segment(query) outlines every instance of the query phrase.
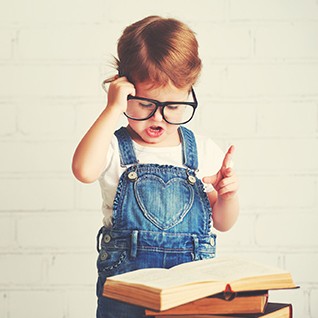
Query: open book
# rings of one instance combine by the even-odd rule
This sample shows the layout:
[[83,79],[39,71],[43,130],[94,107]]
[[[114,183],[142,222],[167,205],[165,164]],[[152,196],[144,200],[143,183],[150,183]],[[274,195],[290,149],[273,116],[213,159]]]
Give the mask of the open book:
[[237,292],[245,291],[296,288],[290,273],[279,268],[272,267],[242,259],[233,258],[220,257],[216,258],[191,262],[178,265],[169,269],[155,268],[149,268],[137,270],[114,276],[107,278],[104,288],[103,294],[104,296],[152,309],[159,310],[165,310],[198,299],[226,291]]

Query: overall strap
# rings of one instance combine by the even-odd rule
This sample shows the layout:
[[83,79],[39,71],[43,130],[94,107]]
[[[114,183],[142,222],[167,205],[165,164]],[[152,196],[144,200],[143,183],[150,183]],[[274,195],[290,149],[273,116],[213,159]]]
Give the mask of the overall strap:
[[183,164],[190,169],[194,171],[198,169],[198,163],[197,148],[196,141],[194,135],[192,131],[182,126],[179,127],[179,132],[181,139],[182,143],[183,155]]
[[128,133],[127,129],[124,127],[122,127],[116,131],[115,132],[115,136],[117,137],[118,141],[119,148],[120,154],[121,165],[124,166],[136,164],[138,163],[134,149],[132,140]]

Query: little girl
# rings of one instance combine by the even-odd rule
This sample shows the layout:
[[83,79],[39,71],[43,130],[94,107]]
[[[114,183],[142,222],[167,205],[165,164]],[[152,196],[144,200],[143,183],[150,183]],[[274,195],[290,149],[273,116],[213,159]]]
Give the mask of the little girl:
[[[104,220],[97,238],[99,255],[97,262],[99,276],[97,284],[98,307],[97,318],[131,318],[144,316],[145,309],[103,297],[103,286],[107,277],[132,270],[149,267],[161,267],[168,268],[184,262],[215,257],[216,239],[211,226],[220,231],[228,231],[237,219],[239,208],[237,193],[238,186],[236,174],[230,164],[234,148],[230,147],[225,155],[211,139],[196,135],[182,125],[190,121],[195,113],[198,103],[193,86],[198,78],[201,68],[201,61],[198,55],[198,44],[193,32],[183,23],[174,19],[166,19],[156,16],[150,16],[127,27],[118,42],[117,76],[104,82],[110,82],[106,107],[78,145],[73,158],[73,172],[78,180],[87,183],[99,180],[102,192]],[[129,126],[117,129],[118,122],[124,112]]]

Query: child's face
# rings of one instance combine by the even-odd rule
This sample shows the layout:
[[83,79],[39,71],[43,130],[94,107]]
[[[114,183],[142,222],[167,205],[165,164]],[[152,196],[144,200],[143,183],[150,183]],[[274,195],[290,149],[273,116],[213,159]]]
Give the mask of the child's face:
[[[130,131],[133,139],[138,143],[142,145],[159,146],[161,147],[178,145],[180,141],[178,130],[178,125],[173,125],[166,122],[163,118],[161,112],[161,107],[159,107],[154,115],[148,119],[143,121],[139,121],[128,119]],[[137,96],[157,100],[161,102],[170,101],[187,101],[189,93],[188,88],[180,89],[170,84],[163,87],[152,88],[150,83],[135,83],[136,95]]]

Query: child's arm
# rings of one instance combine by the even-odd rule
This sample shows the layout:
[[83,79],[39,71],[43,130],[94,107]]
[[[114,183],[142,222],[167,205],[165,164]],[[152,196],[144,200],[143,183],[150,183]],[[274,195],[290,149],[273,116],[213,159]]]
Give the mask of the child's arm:
[[203,177],[203,182],[212,184],[216,191],[210,192],[208,194],[210,204],[213,209],[213,213],[212,215],[214,228],[220,231],[227,231],[233,226],[237,219],[239,212],[239,203],[237,194],[238,186],[238,181],[234,169],[230,166],[231,158],[234,152],[234,146],[231,146],[225,156],[221,168],[216,175],[208,177]]
[[79,143],[73,157],[72,168],[74,174],[77,179],[85,183],[90,183],[96,181],[105,167],[108,149],[114,132],[116,129],[120,115],[126,110],[127,104],[127,96],[130,94],[135,95],[135,88],[125,77],[115,78],[115,79],[110,85],[108,93],[108,101],[107,106]]

